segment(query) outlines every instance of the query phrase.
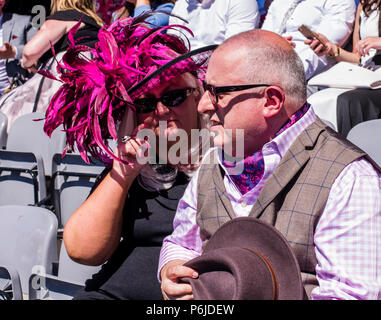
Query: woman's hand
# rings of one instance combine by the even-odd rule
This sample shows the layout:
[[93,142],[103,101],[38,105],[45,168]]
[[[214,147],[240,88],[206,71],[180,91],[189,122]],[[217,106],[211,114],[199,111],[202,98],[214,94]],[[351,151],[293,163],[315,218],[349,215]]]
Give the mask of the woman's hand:
[[380,50],[381,48],[381,37],[367,37],[359,41],[358,42],[356,48],[357,51],[360,56],[365,56],[369,54],[369,50],[372,49]]
[[124,163],[114,159],[112,172],[116,173],[122,178],[131,179],[136,177],[145,164],[138,160],[143,158],[143,153],[150,147],[147,141],[136,138],[136,133],[147,126],[143,123],[136,127],[134,110],[128,109],[125,113],[122,121],[119,127],[118,136],[118,143],[114,152],[116,156],[126,162]]
[[322,41],[325,42],[326,45],[321,44],[319,40],[315,39],[307,39],[303,42],[307,45],[309,45],[316,55],[320,56],[329,55],[334,55],[337,50],[337,46],[333,43],[328,40],[324,35],[317,33],[317,34]]

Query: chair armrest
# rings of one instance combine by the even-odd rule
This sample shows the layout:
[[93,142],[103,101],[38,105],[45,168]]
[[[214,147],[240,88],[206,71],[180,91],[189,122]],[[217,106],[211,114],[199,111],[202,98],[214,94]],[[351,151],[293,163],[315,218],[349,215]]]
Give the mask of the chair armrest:
[[0,264],[0,270],[1,272],[5,272],[9,274],[12,285],[12,288],[13,296],[12,300],[23,300],[23,296],[22,291],[20,278],[19,274],[16,269],[10,266],[1,266]]
[[59,278],[59,277],[47,274],[43,275],[37,274],[31,274],[29,281],[29,300],[46,300],[50,299],[55,300],[68,300],[72,299],[78,290],[82,289],[84,287],[83,284]]

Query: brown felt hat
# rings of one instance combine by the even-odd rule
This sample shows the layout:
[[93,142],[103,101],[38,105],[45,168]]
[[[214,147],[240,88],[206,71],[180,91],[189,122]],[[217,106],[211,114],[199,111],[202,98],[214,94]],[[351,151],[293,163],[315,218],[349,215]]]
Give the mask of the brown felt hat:
[[189,261],[185,265],[198,271],[199,275],[197,279],[188,278],[182,279],[192,285],[194,299],[199,300],[302,300],[305,296],[299,265],[292,249],[282,234],[271,225],[256,218],[248,217],[239,217],[228,222],[219,228],[206,244],[203,255]]

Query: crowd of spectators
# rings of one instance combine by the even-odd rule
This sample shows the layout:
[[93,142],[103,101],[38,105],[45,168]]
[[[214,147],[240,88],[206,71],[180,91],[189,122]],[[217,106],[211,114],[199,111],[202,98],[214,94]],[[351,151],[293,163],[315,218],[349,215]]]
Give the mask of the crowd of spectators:
[[[378,59],[377,43],[378,29],[378,16],[377,1],[367,1],[366,10],[354,0],[304,1],[259,0],[255,1],[212,1],[204,0],[150,1],[146,0],[106,1],[94,1],[96,11],[106,24],[126,16],[135,17],[148,10],[155,10],[164,12],[150,17],[146,21],[154,26],[162,26],[170,24],[186,25],[195,35],[189,38],[191,49],[196,49],[205,45],[222,43],[225,39],[244,31],[258,28],[278,33],[290,41],[304,65],[307,81],[314,76],[328,69],[339,61],[350,61],[356,63],[361,55],[362,63],[366,58],[371,62]],[[31,26],[31,9],[35,3],[30,3],[26,6],[16,6],[13,1],[6,4],[5,13],[3,21],[4,34],[6,38],[11,33],[7,29],[13,24],[9,17],[22,8],[22,16],[14,16],[14,19],[24,19],[25,23],[17,24],[17,29],[12,32],[11,47],[6,40],[0,54],[2,65],[1,92],[8,91],[31,77],[36,70],[32,70],[31,66],[40,66],[46,62],[51,55],[48,42],[43,45],[44,55],[35,57],[33,63],[27,63],[21,68],[23,46],[37,33],[37,28]],[[331,104],[330,111],[321,113],[319,105],[318,115],[325,120],[332,122],[336,129],[343,126],[340,122],[343,113],[348,114],[349,102],[346,96],[352,93],[335,92],[330,99],[334,102],[327,101],[326,94],[334,89],[318,93],[310,99],[318,105]],[[335,52],[322,51],[316,41],[308,40],[298,29],[303,23],[328,43],[330,48],[336,46],[341,47],[340,55],[336,57],[337,47]],[[2,99],[0,105],[3,112],[9,114],[11,124],[16,116],[32,111],[44,111],[47,105],[43,100],[40,106],[26,106],[24,112],[20,111],[20,107],[10,108],[8,99]],[[373,105],[373,100],[378,98],[378,90],[368,94],[366,90],[361,99],[361,105]],[[368,37],[368,52],[360,52],[357,42],[362,43]],[[307,86],[308,96],[312,95],[324,87]],[[25,53],[41,39],[41,32],[27,48]],[[366,120],[377,117],[377,113],[372,106],[371,116],[360,118]],[[47,39],[55,45],[62,34]],[[170,28],[167,32],[183,36],[183,33]],[[336,116],[336,97],[342,106],[337,110],[340,115]],[[50,14],[50,6],[45,2],[39,4],[44,6]],[[367,27],[360,28],[360,20],[363,25],[368,21]],[[351,126],[346,128],[342,133],[346,135]],[[38,88],[37,80],[35,84],[29,86]],[[40,95],[35,88],[33,95]],[[16,35],[17,32],[23,32],[23,36]],[[50,22],[55,21],[53,17],[49,17]],[[351,53],[353,58],[349,58],[347,52]],[[61,47],[57,53],[66,49]],[[48,90],[46,83],[43,91]],[[367,17],[371,11],[373,17]],[[92,32],[88,37],[95,37]],[[44,30],[46,25],[39,26]],[[371,30],[370,34],[363,30]],[[172,12],[173,16],[165,15]],[[45,95],[49,100],[50,94]],[[370,95],[376,96],[371,100]],[[22,60],[26,61],[25,54]],[[351,104],[353,108],[358,108]]]

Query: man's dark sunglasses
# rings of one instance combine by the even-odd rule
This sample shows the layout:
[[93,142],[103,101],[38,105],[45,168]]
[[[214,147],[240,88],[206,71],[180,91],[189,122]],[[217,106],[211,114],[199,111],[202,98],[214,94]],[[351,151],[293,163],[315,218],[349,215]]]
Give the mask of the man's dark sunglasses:
[[178,106],[184,102],[190,94],[194,92],[195,88],[190,88],[186,89],[180,89],[171,91],[164,93],[161,97],[157,98],[151,97],[137,99],[132,102],[136,107],[136,113],[149,113],[155,111],[158,102],[160,102],[167,107],[174,107]]
[[245,85],[225,86],[219,86],[217,87],[206,83],[206,81],[203,81],[203,84],[204,90],[208,92],[212,103],[217,105],[218,101],[218,95],[222,93],[240,91],[253,88],[265,86],[267,87],[271,85],[265,84],[251,84]]

